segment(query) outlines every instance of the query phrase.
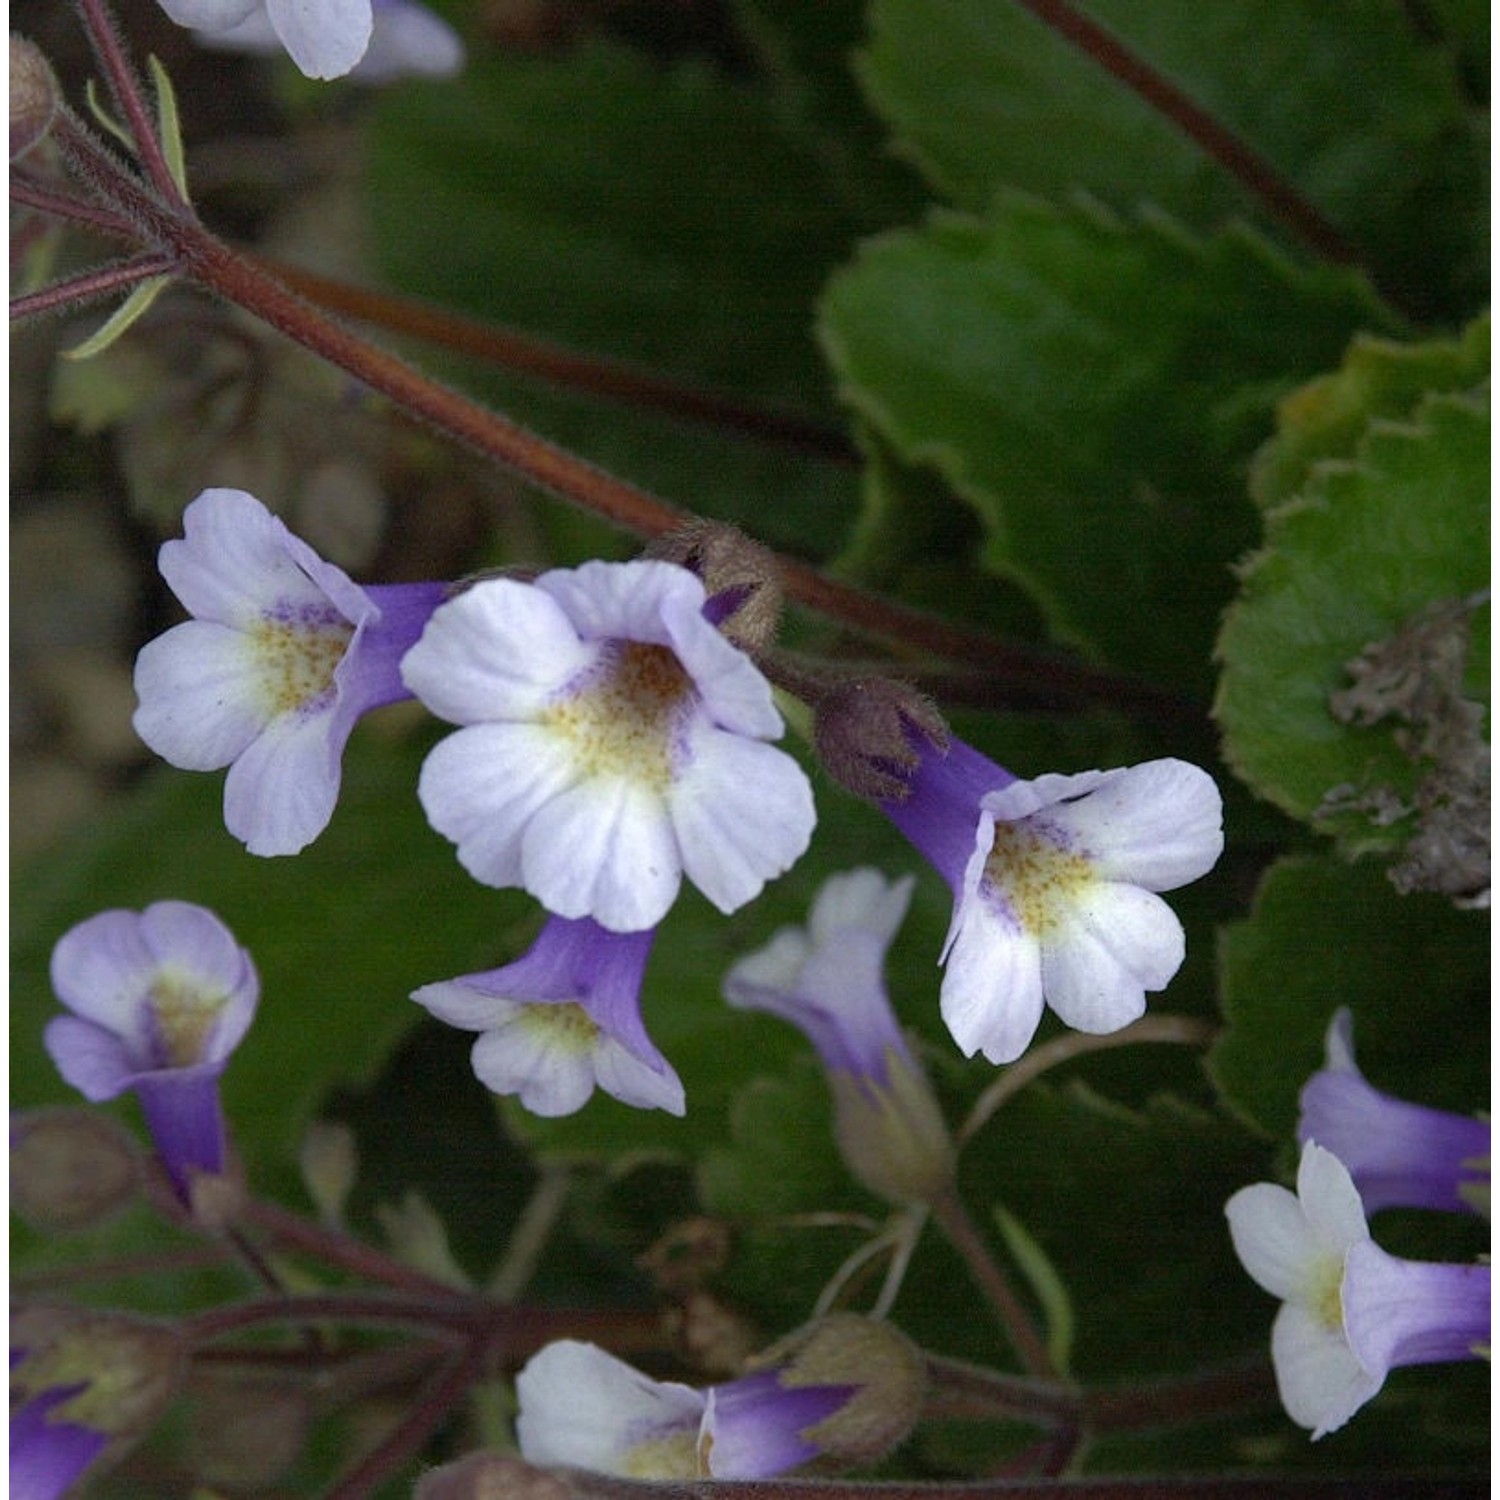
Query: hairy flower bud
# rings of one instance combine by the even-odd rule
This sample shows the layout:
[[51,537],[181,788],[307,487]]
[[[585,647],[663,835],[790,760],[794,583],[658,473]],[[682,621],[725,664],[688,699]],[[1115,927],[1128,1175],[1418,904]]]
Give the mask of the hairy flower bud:
[[756,1358],[755,1366],[776,1368],[779,1385],[787,1389],[808,1386],[846,1386],[854,1393],[831,1415],[807,1431],[806,1437],[820,1449],[824,1460],[842,1466],[876,1462],[906,1438],[922,1412],[928,1377],[921,1352],[905,1335],[887,1323],[848,1313],[835,1313],[793,1332]]
[[489,1450],[475,1450],[461,1459],[429,1471],[419,1479],[413,1492],[413,1500],[568,1500],[573,1491],[562,1479],[512,1454]]
[[10,1163],[12,1208],[33,1228],[43,1232],[66,1233],[85,1230],[107,1222],[136,1196],[143,1182],[141,1153],[128,1131],[113,1118],[94,1111],[60,1108],[20,1112],[12,1117]]
[[734,527],[717,522],[695,521],[653,542],[643,555],[681,565],[701,578],[708,600],[705,611],[725,636],[753,651],[773,643],[784,598],[774,553]]
[[908,792],[907,778],[920,761],[919,743],[922,739],[942,748],[948,741],[947,725],[931,700],[911,685],[887,678],[871,677],[840,681],[820,693],[814,706],[813,740],[819,760],[832,779],[855,794],[876,801],[901,800]]
[[59,96],[57,81],[45,56],[35,44],[12,32],[10,39],[10,160],[14,163],[26,155],[50,130],[58,108]]

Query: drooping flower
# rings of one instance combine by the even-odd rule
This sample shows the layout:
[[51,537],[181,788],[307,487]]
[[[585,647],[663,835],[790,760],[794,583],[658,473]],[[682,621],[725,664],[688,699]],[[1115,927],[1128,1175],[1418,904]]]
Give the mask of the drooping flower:
[[1222,803],[1208,773],[1183,761],[1163,759],[1127,768],[1020,780],[956,738],[943,746],[925,741],[906,796],[880,806],[954,890],[954,911],[943,954],[942,1014],[961,1050],[1004,1064],[1022,1055],[1048,1005],[1073,1028],[1094,1034],[1117,1031],[1144,1013],[1146,992],[1165,988],[1185,957],[1182,925],[1156,892],[1177,888],[1207,873],[1222,852]]
[[482,581],[440,607],[401,666],[407,684],[432,713],[462,727],[434,748],[423,767],[418,792],[431,825],[457,845],[459,859],[477,880],[498,887],[522,886],[558,916],[592,919],[613,932],[639,931],[656,925],[672,905],[684,874],[723,912],[735,910],[802,855],[815,821],[810,785],[796,761],[766,742],[782,732],[769,685],[750,660],[708,621],[703,584],[689,571],[672,563],[640,560],[550,571],[529,584],[506,578]]
[[471,1052],[475,1074],[493,1093],[518,1095],[523,1106],[542,1116],[566,1115],[580,1109],[597,1086],[626,1103],[643,1108],[661,1108],[678,1115],[685,1113],[684,1091],[678,1075],[648,1037],[640,1012],[640,988],[655,929],[623,934],[611,933],[591,920],[550,917],[530,950],[510,965],[419,988],[412,997],[443,1022],[481,1033]]
[[227,1140],[217,1080],[254,1017],[260,986],[251,958],[213,912],[189,903],[165,900],[139,912],[107,910],[75,926],[56,943],[50,964],[53,989],[71,1013],[49,1021],[44,1037],[46,1047],[65,1080],[95,1103],[135,1090],[159,1157],[186,1202],[194,1173],[221,1174],[226,1166]]
[[908,1433],[920,1410],[926,1371],[920,1356],[904,1337],[884,1323],[840,1313],[797,1332],[760,1357],[763,1368],[705,1390],[653,1380],[595,1346],[575,1341],[551,1343],[530,1360],[517,1378],[517,1437],[522,1456],[533,1465],[571,1467],[636,1479],[766,1479],[824,1457],[851,1464],[869,1461],[887,1452]]
[[[442,78],[454,75],[464,67],[465,51],[458,34],[443,19],[413,0],[374,0],[367,46],[351,68],[339,66],[352,46],[353,29],[329,27],[326,33],[320,32],[311,48],[303,42],[300,56],[293,52],[294,59],[308,76],[327,78],[346,75],[353,82],[377,86],[407,76]],[[292,49],[282,32],[271,0],[255,0],[241,20],[226,28],[206,29],[199,22],[198,39],[203,45],[218,49],[264,54]],[[185,0],[174,0],[174,7],[183,7]]]
[[1317,1439],[1339,1428],[1381,1389],[1391,1368],[1474,1357],[1489,1340],[1490,1275],[1488,1266],[1417,1263],[1392,1257],[1372,1242],[1355,1184],[1340,1159],[1311,1140],[1304,1144],[1295,1194],[1276,1184],[1262,1183],[1239,1190],[1225,1208],[1236,1252],[1254,1281],[1283,1301],[1272,1330],[1272,1354],[1281,1401],[1290,1416]]
[[1340,1158],[1356,1184],[1367,1215],[1391,1205],[1454,1211],[1485,1211],[1488,1203],[1491,1127],[1488,1121],[1407,1102],[1376,1089],[1366,1081],[1355,1062],[1352,1016],[1347,1008],[1340,1008],[1331,1019],[1325,1042],[1326,1064],[1303,1086],[1298,1141],[1315,1140]]
[[178,1385],[184,1363],[181,1337],[169,1326],[142,1319],[45,1304],[27,1304],[12,1310],[10,1337],[11,1391],[9,1489],[10,1500],[60,1500],[110,1447],[118,1452],[152,1426]]
[[894,1202],[929,1201],[953,1180],[952,1143],[927,1080],[904,1039],[887,996],[883,975],[884,956],[906,911],[914,881],[911,876],[889,883],[873,869],[860,869],[828,878],[815,898],[806,929],[782,928],[766,947],[734,964],[724,982],[725,997],[735,1007],[768,1011],[798,1026],[811,1039],[827,1072],[835,1103],[837,1140],[845,1162],[865,1187]]
[[295,854],[326,828],[338,796],[343,750],[357,719],[368,710],[410,696],[400,679],[399,662],[447,591],[441,583],[360,587],[295,536],[255,498],[239,490],[211,488],[186,507],[183,538],[164,543],[159,558],[163,576],[193,617],[146,645],[137,657],[135,728],[147,745],[176,767],[194,770],[229,768],[224,797],[225,825],[256,855]]

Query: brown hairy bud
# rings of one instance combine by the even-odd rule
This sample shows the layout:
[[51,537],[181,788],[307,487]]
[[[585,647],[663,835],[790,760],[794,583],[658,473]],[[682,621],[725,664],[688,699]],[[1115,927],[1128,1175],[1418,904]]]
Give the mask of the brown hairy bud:
[[13,164],[26,155],[50,130],[58,108],[59,96],[57,81],[45,56],[35,44],[13,32],[10,37],[10,159]]
[[912,685],[884,677],[864,677],[837,682],[820,692],[814,706],[813,740],[820,761],[834,781],[858,795],[874,801],[902,800],[908,794],[907,777],[919,764],[919,745],[922,739],[942,748],[949,737],[946,723],[931,700]]
[[814,1385],[851,1385],[855,1392],[837,1412],[803,1434],[822,1450],[823,1459],[839,1465],[869,1464],[885,1456],[909,1434],[922,1412],[927,1386],[926,1363],[920,1351],[905,1335],[887,1323],[851,1313],[834,1313],[793,1332],[756,1358],[754,1366],[777,1368],[777,1383],[784,1388]]
[[570,1500],[571,1490],[561,1478],[527,1463],[516,1455],[490,1450],[477,1450],[454,1462],[429,1471],[419,1479],[413,1492],[413,1500]]
[[142,1155],[134,1139],[121,1124],[106,1114],[82,1109],[60,1108],[17,1113],[11,1120],[11,1205],[27,1224],[41,1232],[71,1233],[97,1227],[115,1216],[139,1194],[143,1182]]
[[715,625],[730,639],[753,651],[769,646],[775,638],[783,602],[783,592],[775,554],[731,525],[697,520],[651,543],[642,556],[681,565],[701,578],[709,600],[707,612]]

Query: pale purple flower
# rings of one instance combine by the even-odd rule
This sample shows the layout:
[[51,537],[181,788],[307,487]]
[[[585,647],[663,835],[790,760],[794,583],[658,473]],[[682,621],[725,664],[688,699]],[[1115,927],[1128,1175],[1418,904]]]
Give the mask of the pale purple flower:
[[640,988],[655,929],[625,934],[611,933],[591,920],[550,917],[530,950],[510,965],[419,988],[411,997],[448,1024],[481,1033],[472,1050],[472,1065],[479,1080],[497,1094],[515,1094],[528,1109],[542,1116],[566,1115],[580,1109],[597,1086],[631,1106],[685,1113],[684,1090],[675,1071],[651,1041],[640,1014]]
[[1391,1205],[1454,1211],[1484,1211],[1488,1203],[1492,1127],[1488,1121],[1407,1102],[1373,1088],[1358,1069],[1354,1056],[1352,1015],[1341,1007],[1331,1020],[1326,1037],[1326,1064],[1303,1086],[1298,1141],[1313,1139],[1339,1157],[1355,1182],[1367,1215]]
[[725,997],[734,1007],[767,1011],[797,1026],[810,1038],[827,1072],[836,1108],[836,1135],[843,1158],[858,1179],[877,1194],[896,1202],[925,1201],[952,1182],[952,1144],[929,1084],[904,1039],[886,993],[883,975],[884,956],[905,914],[914,880],[911,876],[890,883],[874,869],[861,869],[829,877],[815,897],[806,929],[783,927],[766,947],[738,961],[725,977]]
[[751,661],[709,622],[701,580],[675,563],[641,560],[546,572],[531,583],[506,578],[481,581],[439,608],[401,666],[407,685],[434,714],[462,727],[432,750],[422,770],[418,792],[431,825],[457,845],[459,859],[477,880],[496,887],[522,886],[560,917],[589,918],[616,933],[653,928],[673,904],[684,875],[721,911],[734,911],[795,861],[806,848],[816,818],[807,777],[792,758],[766,742],[783,730],[768,683]]
[[400,678],[399,662],[447,591],[444,585],[423,583],[361,588],[295,536],[255,498],[241,490],[213,489],[203,492],[184,512],[184,538],[163,544],[159,565],[166,581],[193,617],[146,645],[137,657],[135,728],[147,745],[172,764],[191,771],[229,767],[224,799],[225,825],[255,855],[295,854],[321,833],[331,817],[340,786],[342,753],[357,719],[368,710],[409,696]]
[[995,1064],[1012,1061],[1025,1051],[1048,1004],[1068,1026],[1090,1033],[1113,1033],[1144,1014],[1146,992],[1164,989],[1185,957],[1181,923],[1157,894],[1199,878],[1214,865],[1223,847],[1221,798],[1208,773],[1183,761],[1163,759],[1128,768],[1020,780],[959,740],[943,746],[924,741],[906,798],[882,803],[882,809],[951,886],[956,903],[943,954],[942,1015],[966,1056],[981,1050]]
[[260,986],[250,957],[214,913],[189,903],[165,900],[141,911],[109,910],[83,921],[63,936],[52,951],[52,986],[70,1013],[47,1023],[45,1045],[65,1080],[92,1101],[108,1100],[127,1090],[136,1091],[160,1159],[186,1201],[194,1173],[220,1174],[226,1165],[226,1135],[219,1095],[219,1076],[253,1020]]
[[528,1362],[517,1377],[517,1438],[523,1458],[534,1465],[571,1467],[636,1479],[755,1479],[771,1477],[802,1465],[822,1452],[811,1431],[847,1404],[853,1389],[846,1385],[781,1385],[776,1371],[766,1370],[702,1391],[676,1383],[655,1381],[592,1344],[561,1340],[544,1348]]
[[1381,1389],[1390,1370],[1398,1366],[1475,1357],[1490,1339],[1490,1275],[1488,1266],[1428,1264],[1398,1260],[1373,1244],[1354,1182],[1338,1158],[1311,1140],[1304,1144],[1295,1193],[1266,1182],[1242,1189],[1227,1202],[1226,1211],[1236,1252],[1254,1281],[1283,1301],[1272,1330],[1272,1357],[1282,1403],[1291,1418],[1318,1439],[1340,1427]]
[[[465,50],[457,33],[442,18],[414,0],[373,0],[372,24],[368,32],[368,45],[351,69],[339,66],[351,48],[356,29],[343,21],[318,34],[311,47],[302,47],[308,61],[331,71],[317,71],[292,54],[305,73],[315,77],[347,76],[353,82],[377,86],[407,76],[443,78],[455,75],[464,66]],[[274,0],[256,0],[242,19],[230,27],[197,30],[197,38],[205,47],[269,55],[289,46],[278,27]],[[184,0],[174,0],[174,6],[185,8]]]

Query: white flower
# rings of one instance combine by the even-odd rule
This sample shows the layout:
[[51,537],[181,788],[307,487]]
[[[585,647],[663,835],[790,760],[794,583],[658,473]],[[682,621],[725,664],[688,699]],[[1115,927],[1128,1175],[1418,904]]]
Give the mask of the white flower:
[[1163,989],[1184,960],[1184,935],[1178,919],[1155,892],[1173,889],[1207,873],[1223,850],[1222,802],[1206,771],[1170,758],[1127,768],[1020,780],[957,739],[944,746],[925,743],[907,797],[882,804],[884,810],[949,883],[956,901],[943,956],[942,1014],[961,1050],[1004,1064],[1022,1055],[1048,1005],[1071,1027],[1094,1034],[1118,1031],[1144,1013],[1146,992]]
[[1408,1365],[1469,1359],[1486,1355],[1491,1337],[1491,1272],[1488,1264],[1447,1264],[1410,1261],[1390,1255],[1372,1241],[1354,1181],[1339,1158],[1310,1140],[1303,1146],[1296,1195],[1275,1184],[1256,1184],[1235,1194],[1225,1206],[1235,1249],[1253,1280],[1284,1301],[1273,1324],[1272,1353],[1280,1396],[1289,1415],[1317,1439],[1339,1428],[1382,1387],[1391,1369]]
[[401,665],[406,683],[433,713],[463,727],[430,752],[418,791],[430,823],[458,846],[459,859],[478,881],[499,887],[522,886],[558,916],[589,917],[614,932],[639,931],[661,921],[686,875],[722,912],[734,911],[798,858],[808,844],[815,818],[809,783],[795,760],[766,743],[783,728],[768,685],[753,663],[703,617],[703,584],[684,567],[651,560],[550,571],[529,584],[510,579],[484,580],[440,607]]
[[681,1116],[685,1111],[684,1091],[678,1075],[649,1039],[640,1014],[640,986],[655,931],[616,935],[587,920],[574,920],[550,917],[532,948],[509,966],[421,987],[412,998],[449,1024],[481,1033],[472,1050],[472,1065],[479,1080],[497,1094],[516,1094],[526,1108],[543,1117],[570,1114],[587,1102],[596,1085],[626,1103],[641,1108],[658,1107]]
[[229,768],[224,799],[225,825],[254,855],[295,855],[328,826],[339,792],[342,752],[357,719],[367,710],[408,696],[397,665],[446,591],[443,585],[422,583],[362,588],[320,557],[247,492],[213,488],[202,493],[184,511],[184,538],[163,544],[159,564],[163,576],[193,617],[147,644],[137,656],[135,729],[145,743],[170,763],[186,770]]

